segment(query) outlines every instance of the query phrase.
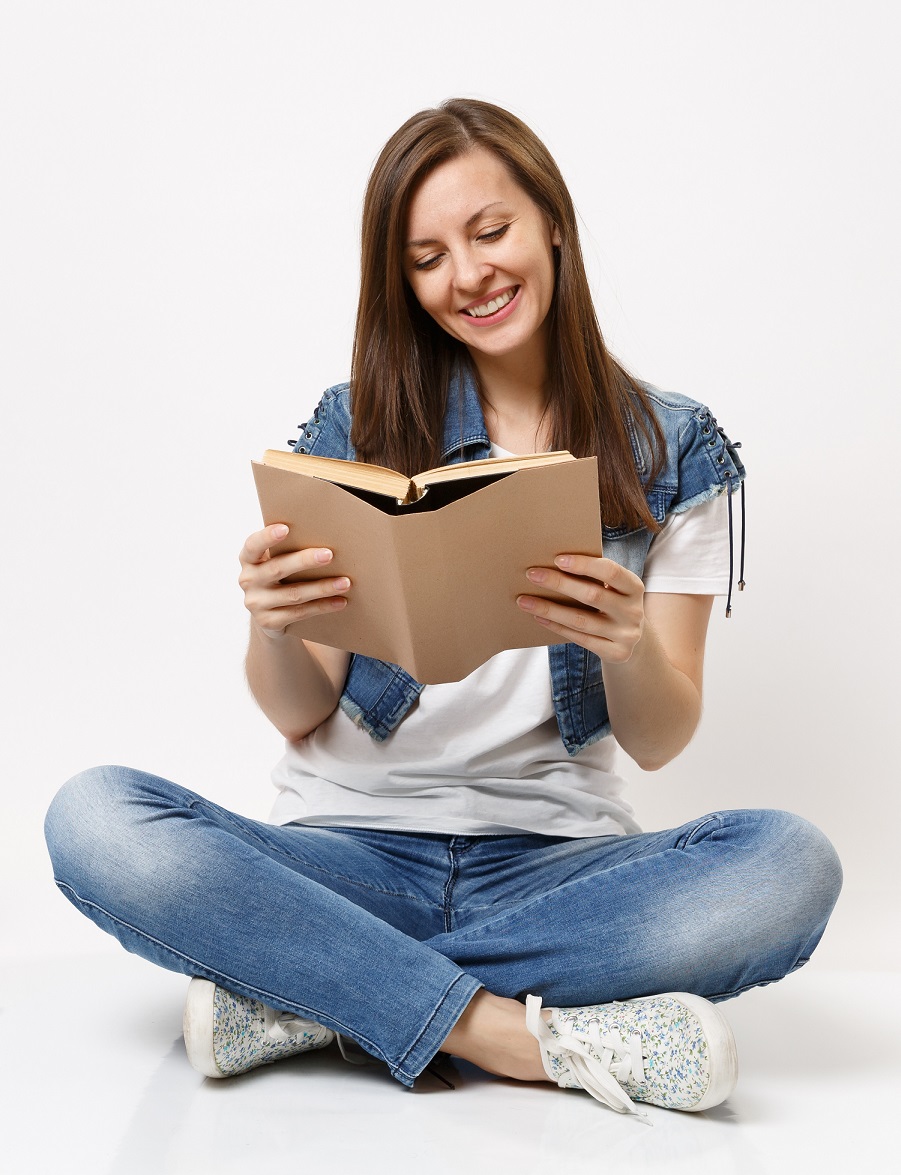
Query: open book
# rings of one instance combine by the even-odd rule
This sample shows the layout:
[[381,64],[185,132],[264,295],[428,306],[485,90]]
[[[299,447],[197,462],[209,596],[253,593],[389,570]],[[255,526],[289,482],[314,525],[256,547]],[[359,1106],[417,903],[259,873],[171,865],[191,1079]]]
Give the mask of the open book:
[[519,470],[574,460],[572,455],[565,451],[478,460],[437,467],[408,478],[395,471],[378,465],[268,449],[263,455],[263,464],[326,480],[342,486],[387,512],[395,514],[437,509],[494,481],[505,474]]
[[558,638],[516,607],[517,594],[555,596],[531,583],[524,574],[530,566],[551,566],[559,553],[602,554],[596,458],[577,459],[565,452],[488,459],[445,466],[409,478],[376,465],[270,450],[252,466],[265,524],[286,523],[291,532],[271,553],[323,545],[334,551],[332,563],[294,578],[349,576],[352,584],[345,609],[295,623],[287,630],[307,639],[398,664],[424,685],[458,681],[500,650],[560,643]]

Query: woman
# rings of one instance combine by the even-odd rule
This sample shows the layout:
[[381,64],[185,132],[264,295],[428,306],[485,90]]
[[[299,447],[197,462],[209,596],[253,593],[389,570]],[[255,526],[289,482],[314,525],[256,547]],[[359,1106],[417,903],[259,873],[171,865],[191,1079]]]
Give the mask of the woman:
[[[127,948],[192,977],[184,1021],[189,1058],[203,1073],[220,1077],[349,1036],[409,1086],[440,1051],[466,1058],[494,1074],[581,1088],[619,1111],[636,1112],[632,1100],[694,1111],[728,1097],[738,1073],[731,1032],[714,1002],[779,978],[806,962],[819,940],[840,888],[840,866],[829,842],[806,821],[781,811],[719,812],[664,832],[640,833],[612,764],[616,742],[647,770],[662,767],[685,747],[699,722],[705,636],[713,595],[730,591],[731,494],[744,472],[733,447],[704,406],[633,381],[605,350],[590,301],[571,198],[545,146],[515,116],[487,103],[457,99],[412,117],[389,141],[374,168],[364,204],[362,278],[351,382],[328,390],[297,443],[298,450],[375,461],[410,473],[449,461],[558,448],[598,457],[605,558],[560,553],[553,566],[530,569],[517,605],[548,630],[549,646],[501,653],[461,683],[424,688],[396,667],[285,635],[288,623],[353,605],[355,586],[342,576],[286,585],[287,576],[331,561],[327,548],[269,556],[288,528],[271,525],[246,540],[240,580],[252,619],[247,676],[261,708],[288,741],[270,824],[243,819],[176,785],[124,768],[99,768],[70,780],[51,807],[46,827],[58,883],[66,896]],[[530,593],[530,584],[559,593],[561,604]]]

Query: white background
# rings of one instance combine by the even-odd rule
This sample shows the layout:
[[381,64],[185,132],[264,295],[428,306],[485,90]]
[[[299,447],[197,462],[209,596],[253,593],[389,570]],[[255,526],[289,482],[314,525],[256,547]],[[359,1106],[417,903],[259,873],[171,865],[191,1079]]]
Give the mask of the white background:
[[175,779],[247,814],[264,817],[272,798],[267,772],[282,749],[242,682],[246,617],[236,583],[238,548],[259,520],[248,461],[294,436],[324,387],[347,377],[355,306],[359,212],[367,173],[384,140],[414,111],[455,95],[482,97],[513,109],[545,139],[568,180],[584,226],[584,244],[603,328],[614,351],[641,377],[709,403],[749,465],[747,589],[727,623],[719,607],[712,622],[705,721],[689,751],[660,774],[634,776],[632,798],[645,828],[663,827],[723,806],[781,806],[806,815],[831,835],[846,865],[846,893],[823,957],[873,969],[898,963],[878,927],[897,898],[898,523],[899,81],[889,3],[794,0],[479,4],[236,3],[6,0],[0,16],[0,226],[4,680],[3,950],[7,955],[96,950],[102,936],[54,893],[40,829],[55,788],[77,770],[103,762],[125,762]]

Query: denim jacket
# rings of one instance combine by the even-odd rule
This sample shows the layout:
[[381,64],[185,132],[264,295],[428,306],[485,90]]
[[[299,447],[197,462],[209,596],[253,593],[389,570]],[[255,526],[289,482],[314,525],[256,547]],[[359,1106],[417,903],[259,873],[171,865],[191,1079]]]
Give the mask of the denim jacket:
[[[650,511],[660,524],[668,514],[682,512],[724,492],[731,493],[744,477],[744,468],[733,446],[707,408],[683,396],[644,385],[666,442],[665,460],[656,479],[645,488]],[[548,654],[554,706],[561,737],[570,757],[611,732],[600,659],[593,653],[572,642],[549,646]],[[339,706],[376,741],[383,741],[395,730],[425,688],[398,666],[354,653],[351,659]],[[442,453],[446,464],[490,457],[490,444],[474,381],[464,370],[451,382],[445,419]],[[351,414],[349,386],[346,382],[328,389],[294,445],[295,451],[353,460],[355,453],[350,441]],[[653,535],[646,529],[603,528],[603,553],[641,577]],[[651,462],[634,428],[630,428],[634,458],[640,476],[644,479]]]

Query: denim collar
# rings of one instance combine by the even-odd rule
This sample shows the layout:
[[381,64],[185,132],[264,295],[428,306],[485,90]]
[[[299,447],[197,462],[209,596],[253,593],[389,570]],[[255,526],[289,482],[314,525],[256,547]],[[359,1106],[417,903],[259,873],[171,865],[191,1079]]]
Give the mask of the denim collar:
[[478,446],[488,449],[490,444],[473,373],[466,363],[461,362],[457,366],[449,383],[447,410],[445,415],[442,446],[442,456],[446,462],[455,454],[457,460],[469,459],[462,452],[468,448]]

